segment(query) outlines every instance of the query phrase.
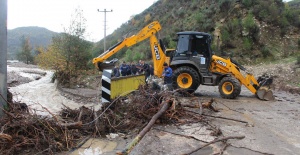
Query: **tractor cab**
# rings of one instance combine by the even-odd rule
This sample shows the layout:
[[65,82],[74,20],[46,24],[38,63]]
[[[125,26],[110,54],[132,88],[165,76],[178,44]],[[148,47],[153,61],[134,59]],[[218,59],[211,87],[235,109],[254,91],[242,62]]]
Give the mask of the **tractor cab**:
[[212,54],[210,46],[212,39],[211,35],[207,33],[201,32],[187,31],[185,32],[180,32],[176,34],[178,35],[177,42],[177,47],[175,52],[173,56],[171,65],[180,64],[184,64],[182,63],[189,64],[195,66],[199,72],[206,73],[208,72],[208,68],[211,60]]

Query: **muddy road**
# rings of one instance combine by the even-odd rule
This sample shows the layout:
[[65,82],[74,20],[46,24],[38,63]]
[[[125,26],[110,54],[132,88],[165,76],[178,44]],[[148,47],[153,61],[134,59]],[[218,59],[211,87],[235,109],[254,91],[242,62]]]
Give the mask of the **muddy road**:
[[[247,149],[259,152],[273,154],[299,154],[300,150],[300,94],[292,94],[281,91],[274,91],[275,101],[261,101],[257,99],[247,89],[243,89],[239,98],[235,100],[227,100],[218,98],[218,105],[221,109],[219,113],[214,113],[217,115],[232,118],[240,119],[248,122],[248,124],[244,124],[232,121],[227,121],[219,119],[212,119],[213,124],[219,126],[225,136],[235,135],[237,134],[246,136],[245,139],[237,141],[233,141],[232,144],[235,148],[247,148]],[[218,87],[214,87],[212,92],[205,92],[206,88],[204,86],[202,91],[206,98],[216,93]],[[228,154],[235,154],[233,151]]]
[[[300,94],[292,94],[280,91],[274,91],[275,101],[263,101],[259,100],[249,91],[243,88],[241,94],[237,99],[233,100],[224,99],[220,98],[217,87],[200,86],[197,92],[199,96],[199,99],[204,101],[212,98],[216,98],[216,106],[220,111],[216,113],[211,112],[209,115],[235,119],[248,122],[249,123],[243,123],[226,119],[214,118],[208,118],[212,125],[219,127],[224,137],[233,136],[245,136],[245,138],[241,140],[229,140],[230,145],[224,150],[223,154],[235,155],[246,154],[252,155],[255,154],[276,154],[280,155],[287,154],[299,154],[300,150]],[[156,127],[157,129],[152,130],[133,151],[132,154],[162,154],[184,154],[208,142],[212,141],[215,137],[209,135],[209,127],[200,124],[189,124],[182,126],[170,126]],[[219,142],[202,149],[193,154],[214,154],[219,152],[223,147],[223,143]],[[193,138],[188,138],[181,135],[192,136]],[[198,140],[193,139],[196,137]],[[175,132],[177,134],[171,134]]]
[[[219,154],[223,149],[223,154],[228,155],[263,155],[268,154],[283,155],[297,155],[300,151],[300,98],[300,94],[292,94],[281,91],[274,91],[275,101],[263,101],[259,100],[249,91],[245,88],[243,88],[240,96],[236,100],[221,99],[217,87],[200,86],[197,92],[198,99],[204,102],[214,98],[216,102],[215,106],[220,112],[214,112],[207,110],[203,113],[208,115],[241,120],[242,122],[225,119],[206,117],[210,125],[201,122],[181,125],[176,124],[168,125],[156,124],[135,147],[130,154],[133,155],[174,155],[185,154],[210,142],[217,138],[233,136],[245,136],[245,138],[240,140],[236,139],[232,139],[227,141],[226,149],[224,149],[226,143],[220,142],[212,144],[197,151],[192,155],[206,155]],[[130,143],[134,136],[127,136],[124,138],[120,137],[112,139],[94,139],[75,152],[70,153],[73,155],[82,154],[99,154],[112,155],[125,148],[128,143]],[[212,135],[212,126],[219,128],[222,133],[220,137]]]

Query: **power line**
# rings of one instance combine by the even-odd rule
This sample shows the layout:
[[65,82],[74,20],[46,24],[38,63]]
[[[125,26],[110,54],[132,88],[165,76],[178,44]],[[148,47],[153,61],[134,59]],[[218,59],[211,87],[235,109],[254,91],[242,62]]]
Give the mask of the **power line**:
[[98,8],[98,12],[104,12],[104,53],[106,50],[106,13],[109,12],[113,12],[113,10],[107,11],[105,8],[104,11],[100,11]]

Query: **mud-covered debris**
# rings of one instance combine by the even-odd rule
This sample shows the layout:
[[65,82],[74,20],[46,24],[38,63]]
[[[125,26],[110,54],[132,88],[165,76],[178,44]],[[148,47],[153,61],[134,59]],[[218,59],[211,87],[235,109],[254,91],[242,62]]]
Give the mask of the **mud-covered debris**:
[[[137,134],[161,108],[163,100],[167,97],[172,99],[172,105],[167,110],[155,123],[166,124],[179,124],[192,122],[200,122],[204,118],[200,115],[195,115],[194,113],[187,111],[181,103],[176,95],[177,90],[171,91],[154,91],[150,86],[144,85],[132,94],[126,97],[120,97],[110,103],[103,105],[102,109],[96,111],[83,106],[78,109],[71,109],[65,106],[57,116],[53,114],[44,107],[44,108],[52,117],[41,116],[34,113],[29,112],[25,103],[9,103],[9,110],[5,110],[6,116],[0,119],[1,131],[0,140],[3,145],[0,145],[0,152],[4,154],[21,154],[25,152],[29,154],[41,153],[54,154],[58,152],[71,150],[77,147],[80,142],[86,137],[92,135],[96,137],[111,135],[110,133],[127,134]],[[195,104],[191,99],[190,104]]]

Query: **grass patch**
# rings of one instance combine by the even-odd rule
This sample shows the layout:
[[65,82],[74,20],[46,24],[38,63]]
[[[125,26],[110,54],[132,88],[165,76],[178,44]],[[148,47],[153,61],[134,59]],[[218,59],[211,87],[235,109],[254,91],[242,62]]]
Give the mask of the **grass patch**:
[[270,62],[271,64],[284,63],[296,63],[297,61],[297,57],[295,56],[288,56],[290,57],[280,59],[276,59],[275,61]]

